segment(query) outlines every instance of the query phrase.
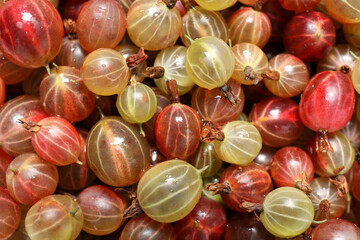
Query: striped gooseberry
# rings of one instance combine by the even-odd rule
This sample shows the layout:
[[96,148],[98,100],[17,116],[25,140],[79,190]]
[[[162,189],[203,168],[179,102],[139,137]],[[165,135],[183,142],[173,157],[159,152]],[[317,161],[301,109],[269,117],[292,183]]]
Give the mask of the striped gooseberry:
[[58,116],[67,120],[71,123],[81,121],[91,114],[95,105],[95,94],[89,91],[86,87],[84,83],[80,81],[80,70],[67,66],[62,66],[51,69],[50,74],[45,75],[41,82],[40,89],[40,100],[42,101],[45,111],[51,116]]
[[321,152],[316,151],[317,145],[317,139],[316,134],[310,137],[306,145],[306,151],[311,158],[314,166],[315,173],[323,177],[334,177],[340,174],[346,173],[352,166],[354,161],[355,155],[354,149],[352,145],[345,135],[338,131],[338,132],[328,134],[328,140],[332,147],[333,151]]
[[168,90],[170,94],[170,99],[172,104],[164,108],[157,117],[155,124],[155,129],[156,143],[161,153],[169,159],[177,158],[178,159],[186,159],[195,152],[199,144],[201,125],[199,116],[195,110],[187,105],[181,104],[177,90],[177,85],[175,80],[171,80],[167,82],[168,84]]
[[297,12],[297,13],[306,11],[311,10],[318,4],[319,4],[321,0],[279,0],[280,3],[284,9]]
[[234,55],[229,46],[222,40],[215,37],[207,36],[194,40],[189,47],[186,52],[185,60],[185,64],[186,70],[190,78],[199,86],[204,88],[211,89],[218,87],[222,87],[230,78],[233,73],[235,65]]
[[246,165],[253,161],[260,151],[262,147],[262,143],[261,136],[259,132],[254,125],[248,122],[242,121],[233,121],[228,123],[223,127],[222,132],[224,133],[224,137],[223,141],[214,140],[214,144],[216,152],[221,159],[226,162],[233,164],[242,165]]
[[177,82],[177,87],[179,95],[183,95],[190,91],[195,84],[186,71],[185,64],[185,56],[187,49],[187,47],[175,45],[177,46],[170,47],[163,50],[157,54],[154,64],[154,67],[162,67],[164,70],[163,76],[154,79],[154,81],[159,90],[163,92],[164,94],[168,94],[168,91],[166,81],[168,80],[175,79]]
[[20,66],[30,68],[37,68],[48,65],[56,56],[60,49],[64,32],[61,17],[56,8],[47,0],[30,0],[26,1],[18,0],[14,0],[6,3],[0,10],[0,43],[0,47],[6,58]]
[[128,66],[124,57],[120,53],[115,50],[111,49],[100,48],[90,53],[85,59],[80,70],[81,70],[81,77],[85,84],[88,89],[97,95],[106,96],[117,94],[124,90],[127,85],[130,78],[131,72]]
[[77,33],[80,44],[88,53],[100,48],[114,48],[122,39],[126,30],[126,15],[121,5],[117,1],[109,0],[90,0],[83,4],[77,19]]
[[293,100],[288,98],[272,97],[261,101],[252,108],[249,117],[249,121],[253,122],[253,123],[260,133],[262,138],[263,144],[272,147],[280,147],[285,146],[290,144],[296,140],[300,137],[304,127],[299,115],[299,107],[297,103]]
[[340,218],[344,213],[346,209],[347,205],[347,199],[346,194],[340,194],[336,185],[331,182],[328,178],[318,177],[312,181],[311,186],[313,190],[309,196],[313,204],[315,213],[314,220],[317,221],[322,221],[328,219],[336,218]]
[[98,178],[105,183],[112,186],[122,187],[131,185],[139,181],[142,173],[150,165],[149,145],[145,138],[140,135],[138,128],[128,123],[121,118],[116,116],[105,117],[95,124],[90,131],[86,141],[87,157],[87,161],[89,166]]
[[341,23],[359,23],[360,21],[359,13],[360,11],[360,2],[352,0],[343,0],[339,1],[335,0],[325,0],[325,6],[327,10],[333,18]]
[[299,109],[300,117],[305,126],[318,133],[318,144],[316,148],[317,151],[324,151],[331,150],[331,145],[329,145],[326,139],[327,132],[335,132],[344,127],[351,118],[354,111],[355,103],[355,93],[350,78],[345,74],[339,71],[324,71],[313,76],[309,82],[302,95],[299,105]]
[[80,139],[79,135],[75,128],[67,120],[57,117],[47,117],[36,123],[29,121],[26,119],[20,119],[19,122],[23,127],[32,132],[32,140],[33,146],[37,154],[43,159],[55,165],[60,166],[68,165],[76,162],[81,153]]
[[295,55],[304,61],[318,61],[328,54],[331,50],[335,42],[335,27],[331,20],[325,14],[314,11],[310,11],[308,12],[300,13],[291,18],[287,24],[285,29],[283,38],[284,42],[284,46],[288,53]]
[[217,125],[224,125],[229,122],[234,121],[239,117],[243,110],[245,101],[245,97],[240,83],[232,79],[231,79],[225,84],[231,87],[232,92],[234,96],[239,100],[232,104],[222,93],[222,90],[219,88],[215,88],[211,90],[199,87],[197,87],[192,96],[191,102],[191,106],[197,111],[201,119],[206,121],[210,121]]
[[26,153],[18,156],[11,162],[7,169],[6,174],[6,178],[7,188],[11,196],[18,202],[25,205],[32,205],[38,201],[42,198],[50,195],[54,193],[56,189],[58,182],[59,177],[58,172],[55,166],[40,158],[37,154],[33,153]]
[[25,223],[26,231],[31,240],[42,240],[46,239],[59,240],[67,239],[71,240],[75,240],[80,233],[83,225],[83,212],[79,205],[71,196],[61,195],[52,195],[41,199],[32,206],[26,214]]
[[0,187],[5,188],[6,188],[6,171],[10,163],[12,162],[13,158],[7,154],[0,148]]
[[140,215],[135,217],[130,220],[125,226],[121,233],[119,240],[147,240],[150,238],[156,240],[175,240],[176,238],[175,231],[172,225],[168,223],[161,223],[154,220],[149,217],[145,214]]
[[311,236],[313,240],[330,240],[347,239],[351,240],[360,239],[360,228],[358,227],[353,223],[343,219],[330,219],[323,223],[322,223],[313,229],[312,232]]
[[20,222],[21,218],[21,209],[19,204],[12,199],[8,192],[6,188],[4,188],[0,187],[0,203],[1,207],[0,216],[1,221],[0,222],[0,239],[9,239],[12,234],[14,233],[18,226]]
[[281,187],[274,190],[267,195],[263,203],[263,211],[260,216],[260,218],[266,229],[272,234],[278,237],[285,238],[292,238],[302,233],[311,226],[314,216],[314,209],[311,201],[305,193],[298,189],[291,187]]
[[356,115],[354,114],[350,121],[340,130],[347,138],[351,143],[353,146],[357,148],[360,147],[360,124],[356,117]]
[[145,50],[154,51],[161,50],[174,45],[181,32],[181,16],[177,9],[173,8],[176,3],[168,5],[169,1],[157,0],[138,0],[131,5],[127,14],[127,31],[133,43],[139,47],[143,47]]
[[234,54],[235,62],[235,66],[234,71],[231,77],[242,84],[249,85],[257,84],[260,80],[261,82],[260,74],[268,70],[268,60],[264,52],[259,47],[254,44],[250,43],[240,43],[233,46],[232,50]]
[[251,43],[261,48],[265,46],[269,39],[271,34],[271,23],[268,17],[265,13],[256,10],[250,7],[242,7],[232,15],[228,23],[230,31],[230,37],[233,44],[238,44],[244,42]]
[[261,149],[261,150],[254,160],[253,159],[253,163],[263,166],[267,171],[270,171],[270,169],[273,157],[277,150],[276,148],[272,148],[267,146],[263,146]]
[[55,63],[60,66],[64,66],[73,67],[79,69],[80,69],[88,53],[82,48],[77,38],[73,38],[69,36],[66,36],[63,40],[61,48],[59,53],[54,60],[54,64]]
[[29,77],[33,71],[33,69],[29,68],[23,68],[13,63],[6,58],[5,58],[4,54],[0,51],[0,79],[1,77],[6,85],[7,85],[19,83],[23,81]]
[[250,202],[254,204],[261,204],[264,200],[268,193],[272,191],[273,187],[272,181],[269,173],[265,169],[265,168],[256,164],[252,163],[245,166],[232,165],[225,169],[221,175],[219,183],[209,184],[205,187],[208,190],[214,191],[215,194],[221,194],[222,199],[227,206],[232,209],[238,211],[242,212],[246,212],[248,210],[241,205],[245,202]]
[[210,11],[198,6],[194,6],[188,10],[186,14],[182,18],[182,31],[180,36],[182,41],[186,47],[190,47],[191,43],[189,39],[188,40],[186,36],[190,37],[191,39],[195,39],[207,36],[212,36],[221,39],[225,42],[227,42],[229,38],[228,28],[224,18],[219,12]]
[[213,11],[219,11],[230,7],[236,3],[238,1],[234,0],[225,0],[220,2],[217,0],[197,0],[196,3],[200,5],[202,7],[208,10]]
[[198,202],[201,196],[202,188],[202,184],[201,171],[184,161],[180,160],[168,160],[152,167],[143,175],[138,184],[137,191],[137,197],[142,210],[152,219],[159,222],[168,223],[177,221],[183,218],[191,212]]
[[301,149],[296,147],[284,147],[277,151],[273,157],[270,169],[272,178],[278,187],[283,187],[287,186],[292,187],[296,187],[303,191],[307,193],[311,192],[310,184],[314,176],[314,167],[311,159],[306,152]]
[[174,228],[176,232],[177,239],[197,240],[200,239],[221,239],[224,233],[226,226],[227,219],[225,211],[222,205],[214,200],[210,199],[206,197],[202,196],[199,201],[196,205],[194,209],[185,217],[174,224]]
[[76,201],[79,205],[82,210],[84,217],[84,221],[82,229],[86,232],[95,235],[105,235],[109,234],[113,232],[121,226],[123,222],[123,216],[126,205],[125,199],[121,197],[108,187],[99,185],[95,185],[86,188],[80,192],[76,199]]
[[26,119],[30,121],[37,122],[44,118],[48,117],[48,115],[43,108],[42,104],[39,98],[33,96],[23,95],[12,99],[3,105],[0,110],[0,144],[2,149],[8,154],[15,157],[23,153],[34,152],[31,137],[32,139],[32,134],[22,127],[17,121],[22,118]]
[[348,43],[358,48],[360,47],[360,23],[357,23],[353,24],[343,24],[343,31],[346,39]]
[[302,60],[293,55],[284,53],[286,54],[280,54],[270,59],[269,64],[269,74],[266,72],[261,75],[268,90],[277,96],[286,98],[295,96],[301,93],[305,88],[309,80],[309,72],[306,66]]

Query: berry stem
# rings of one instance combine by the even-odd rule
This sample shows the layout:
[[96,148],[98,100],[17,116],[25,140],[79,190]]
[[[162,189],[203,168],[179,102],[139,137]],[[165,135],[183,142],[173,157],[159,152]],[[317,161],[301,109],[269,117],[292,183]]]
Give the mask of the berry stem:
[[23,119],[18,119],[18,121],[17,122],[21,124],[25,129],[33,133],[36,133],[40,131],[41,129],[41,125],[38,124],[31,121],[27,121],[26,119],[22,118]]
[[252,67],[248,66],[246,66],[244,70],[245,78],[243,79],[248,80],[255,82],[253,83],[256,84],[260,81],[259,80],[258,74],[255,73]]
[[331,152],[335,152],[334,151],[329,141],[328,136],[328,131],[326,130],[319,130],[316,134],[316,151],[319,152],[326,152],[330,150]]
[[52,65],[56,68],[56,72],[57,71],[59,70],[59,66],[55,63],[53,61]]
[[323,223],[327,221],[327,219],[326,219],[319,221],[313,220],[313,222],[311,223],[315,224],[319,224]]
[[127,64],[129,68],[133,68],[145,61],[148,57],[148,56],[149,55],[145,54],[144,48],[141,47],[138,53],[127,57],[126,60]]
[[241,203],[241,207],[248,212],[262,212],[264,211],[264,207],[263,205],[259,203],[256,203],[245,201]]
[[50,68],[48,62],[45,66],[47,72],[50,76],[51,71],[50,73]]
[[170,101],[174,104],[175,103],[180,103],[180,98],[178,93],[177,84],[176,80],[167,80],[166,85],[167,83],[168,93],[170,97]]
[[359,60],[360,59],[353,51],[349,51],[350,55],[351,55],[357,60]]
[[343,73],[346,74],[348,74],[351,70],[350,66],[346,65],[342,65],[339,70]]
[[101,119],[105,118],[105,116],[100,106],[97,106]]
[[147,67],[145,71],[143,72],[143,76],[147,78],[157,79],[158,78],[162,78],[164,76],[165,70],[162,66],[157,66],[153,67]]
[[215,141],[213,140],[222,141],[225,139],[225,135],[224,134],[221,130],[222,128],[219,126],[214,126],[214,124],[210,121],[203,121],[202,124],[202,129],[200,135],[200,139],[202,142],[209,143]]
[[195,41],[187,35],[185,33],[185,37],[190,41],[190,44],[193,44]]
[[307,177],[305,172],[302,173],[302,178],[295,182],[295,187],[296,187],[301,190],[306,194],[309,195],[312,191],[312,189],[310,185],[307,180]]
[[229,194],[231,192],[231,188],[229,184],[226,182],[222,183],[210,183],[205,186],[205,190],[214,192],[212,194],[212,195],[221,194]]
[[17,169],[9,168],[9,170],[15,174],[18,174],[18,170]]
[[143,129],[143,123],[138,123],[140,130],[140,134],[144,137],[146,137],[146,135]]
[[77,213],[80,208],[80,206],[77,207],[71,212],[70,213],[71,216],[74,217],[76,213]]
[[274,71],[268,70],[266,72],[261,74],[261,77],[264,79],[266,79],[274,81],[279,81],[280,79],[280,73],[278,71]]
[[236,96],[232,90],[231,86],[227,84],[224,84],[220,89],[220,90],[222,94],[230,103],[233,106],[240,102],[240,98]]
[[324,212],[328,212],[331,206],[331,204],[327,199],[323,199],[320,203],[319,205],[319,209]]
[[162,0],[162,2],[164,2],[167,6],[170,10],[171,9],[175,7],[177,0]]
[[77,38],[77,28],[76,21],[74,21],[71,19],[64,19],[63,22],[64,28],[67,35],[70,40],[78,39]]

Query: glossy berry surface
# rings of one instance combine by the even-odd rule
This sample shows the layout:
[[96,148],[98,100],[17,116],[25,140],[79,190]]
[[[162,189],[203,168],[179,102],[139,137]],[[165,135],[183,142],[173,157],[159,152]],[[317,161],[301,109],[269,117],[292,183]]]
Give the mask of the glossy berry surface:
[[360,14],[360,2],[359,2],[355,0],[343,0],[339,1],[333,0],[325,0],[325,6],[327,10],[334,19],[342,23],[359,23],[360,21],[359,12]]
[[60,66],[66,66],[73,67],[79,69],[80,69],[82,64],[88,53],[82,48],[80,44],[78,39],[72,39],[66,36],[63,40],[61,48],[59,53],[54,60],[55,63]]
[[20,205],[13,200],[6,189],[7,188],[4,188],[0,187],[0,202],[1,206],[0,217],[2,220],[0,223],[0,239],[9,239],[12,234],[14,233],[18,226],[20,222],[21,218],[21,212]]
[[122,231],[121,235],[119,240],[147,240],[150,238],[156,240],[175,240],[176,238],[175,231],[172,225],[168,223],[161,223],[153,220],[145,214],[141,214],[131,219],[126,225]]
[[292,18],[288,23],[284,31],[284,44],[285,48],[289,53],[294,55],[298,57],[304,61],[317,61],[324,57],[328,52],[330,52],[335,42],[335,29],[334,25],[330,19],[325,15],[319,12],[312,11],[314,12],[305,12],[297,15]]
[[354,224],[346,220],[340,219],[331,219],[319,225],[315,228],[313,229],[312,234],[312,239],[315,240],[351,240],[360,239],[360,228],[358,227]]
[[5,84],[2,78],[0,76],[0,106],[4,103],[5,99],[5,95],[6,93],[5,88]]
[[313,76],[309,82],[302,95],[299,106],[299,111],[301,119],[305,126],[314,131],[325,130],[332,132],[339,130],[344,127],[351,118],[354,110],[355,102],[355,96],[351,81],[347,75],[339,71],[324,71]]
[[0,76],[3,80],[6,85],[16,84],[21,82],[28,78],[34,70],[30,68],[24,68],[17,65],[8,60],[0,50]]
[[294,100],[285,98],[273,97],[261,101],[253,107],[249,115],[249,121],[253,122],[255,126],[259,131],[263,140],[263,144],[272,147],[279,147],[287,145],[293,142],[300,137],[304,127],[301,121],[299,114],[299,106]]
[[87,52],[91,52],[99,48],[114,48],[120,42],[124,35],[126,30],[126,15],[122,7],[117,1],[109,0],[89,0],[81,8],[77,21],[77,33],[80,44]]
[[316,5],[320,3],[321,0],[279,0],[280,3],[283,8],[287,10],[298,12],[303,12],[308,10],[312,10]]
[[0,14],[0,47],[6,58],[18,65],[23,67],[34,68],[42,67],[49,63],[55,58],[59,51],[62,43],[62,39],[64,32],[61,18],[56,8],[48,0],[31,0],[27,1],[17,0],[13,0],[1,7]]
[[183,239],[196,240],[200,239],[207,240],[212,240],[221,239],[226,227],[226,214],[224,209],[222,205],[213,200],[203,196],[199,201],[193,210],[184,218],[174,224],[175,232],[176,230],[177,239]]
[[32,141],[35,150],[38,155],[43,159],[55,165],[62,166],[74,163],[78,160],[81,150],[79,135],[75,128],[67,121],[61,118],[55,117],[48,117],[38,122],[41,128],[38,132],[33,133]]
[[8,154],[12,156],[16,156],[22,154],[20,153],[34,152],[34,150],[31,139],[32,138],[31,133],[21,126],[18,122],[19,119],[23,118],[29,121],[37,122],[48,116],[43,107],[38,97],[24,95],[15,98],[5,103],[0,110],[0,140],[1,148]]
[[6,188],[6,171],[9,165],[13,159],[12,157],[7,154],[0,148],[0,187],[5,188]]

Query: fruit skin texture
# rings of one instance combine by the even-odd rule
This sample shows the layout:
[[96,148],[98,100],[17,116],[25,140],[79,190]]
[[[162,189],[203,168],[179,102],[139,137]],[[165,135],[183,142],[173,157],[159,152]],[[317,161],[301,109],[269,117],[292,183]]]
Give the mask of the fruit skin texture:
[[312,10],[317,4],[321,2],[321,0],[279,0],[280,3],[284,9],[297,12],[303,12],[308,10]]
[[0,76],[0,107],[4,102],[6,93],[5,88],[5,84],[2,78]]
[[354,224],[346,220],[340,219],[330,219],[314,228],[312,231],[312,240],[355,240],[360,239],[360,229]]
[[40,131],[33,134],[32,140],[34,148],[37,154],[43,159],[55,165],[60,166],[68,165],[76,162],[81,153],[80,139],[79,135],[75,128],[69,122],[64,119],[56,117],[49,117],[42,120],[38,123],[41,127]]
[[201,125],[199,116],[195,110],[183,104],[176,103],[168,106],[163,109],[158,116],[155,123],[155,133],[157,145],[161,153],[169,159],[177,158],[178,159],[185,159],[192,155],[196,150],[199,144]]
[[302,95],[299,106],[300,117],[305,126],[314,131],[325,130],[329,132],[334,132],[339,130],[344,127],[351,118],[354,111],[355,103],[355,95],[351,80],[349,78],[346,74],[338,71],[324,71],[313,76],[309,82]]
[[137,193],[138,200],[141,207],[146,214],[154,220],[161,222],[168,223],[177,221],[183,218],[191,212],[201,197],[202,187],[202,179],[200,175],[200,171],[185,161],[179,160],[169,160],[158,164],[151,168],[143,175],[138,184]]
[[326,54],[330,52],[335,42],[335,29],[334,25],[330,19],[325,15],[319,12],[305,12],[294,16],[289,22],[286,27],[284,31],[285,33],[283,38],[285,48],[289,53],[294,55],[298,57],[304,61],[317,61],[323,58]]
[[14,233],[18,226],[20,222],[21,218],[21,210],[20,205],[13,200],[6,189],[1,187],[0,188],[0,207],[1,205],[0,217],[1,221],[0,222],[0,238],[1,240],[5,240],[9,238]]
[[186,217],[175,223],[174,227],[176,232],[177,238],[178,239],[196,240],[200,239],[209,240],[213,240],[222,239],[223,234],[225,230],[226,224],[226,214],[224,209],[221,204],[216,202],[216,201],[203,196],[199,201],[195,207]]
[[52,61],[56,56],[60,49],[64,32],[61,18],[59,13],[55,7],[47,0],[13,0],[2,7],[0,11],[0,49],[9,60],[22,67],[33,68],[38,68],[44,66]]
[[77,21],[77,33],[80,44],[87,52],[91,52],[99,48],[112,48],[116,47],[123,37],[126,30],[126,15],[123,9],[119,3],[113,0],[92,0],[85,3],[81,8]]
[[[6,175],[7,188],[11,196],[17,201],[22,204],[27,205],[33,205],[42,198],[50,195],[54,193],[56,189],[58,182],[59,175],[57,170],[55,166],[51,164],[40,158],[37,154],[33,153],[25,153],[15,158],[10,164],[7,170]],[[15,173],[10,170],[15,170]]]

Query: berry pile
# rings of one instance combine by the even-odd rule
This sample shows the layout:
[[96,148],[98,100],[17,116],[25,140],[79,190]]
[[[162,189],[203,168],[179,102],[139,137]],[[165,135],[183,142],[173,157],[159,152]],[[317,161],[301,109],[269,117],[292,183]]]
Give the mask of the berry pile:
[[268,240],[282,239],[305,240],[360,240],[360,151],[360,1],[351,0],[5,0],[0,2],[0,240],[80,240],[84,239],[153,240]]

